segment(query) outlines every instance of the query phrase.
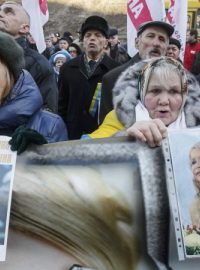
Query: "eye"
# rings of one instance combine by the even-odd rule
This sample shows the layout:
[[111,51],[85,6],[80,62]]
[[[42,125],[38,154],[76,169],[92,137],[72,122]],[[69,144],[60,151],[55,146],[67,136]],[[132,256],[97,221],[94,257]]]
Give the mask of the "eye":
[[169,93],[173,95],[177,94],[181,94],[181,90],[177,89],[170,89]]
[[4,13],[8,14],[9,13],[15,14],[14,13],[14,12],[12,8],[8,7],[4,8]]
[[191,160],[191,165],[194,165],[198,162],[194,159]]
[[147,93],[150,93],[155,95],[160,93],[161,91],[161,90],[157,88],[154,88],[149,90],[148,89]]

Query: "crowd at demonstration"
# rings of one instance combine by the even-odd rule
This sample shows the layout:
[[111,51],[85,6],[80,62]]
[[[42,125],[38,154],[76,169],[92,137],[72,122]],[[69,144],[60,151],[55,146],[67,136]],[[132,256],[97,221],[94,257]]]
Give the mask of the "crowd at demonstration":
[[182,128],[198,126],[200,121],[200,42],[198,42],[198,34],[196,29],[188,29],[184,58],[182,62],[179,57],[181,46],[180,41],[172,37],[174,28],[166,22],[156,21],[145,22],[139,26],[134,46],[139,51],[131,58],[127,52],[127,45],[120,42],[117,28],[110,26],[104,18],[96,15],[86,18],[80,26],[79,36],[75,39],[70,32],[58,33],[45,33],[46,50],[40,54],[30,33],[30,18],[22,6],[12,1],[5,1],[0,8],[0,67],[1,71],[0,122],[1,135],[7,135],[13,137],[13,141],[20,134],[26,133],[26,137],[36,143],[49,143],[69,140],[110,137],[110,136],[127,135],[148,143],[152,147],[157,146],[165,136],[168,128]]

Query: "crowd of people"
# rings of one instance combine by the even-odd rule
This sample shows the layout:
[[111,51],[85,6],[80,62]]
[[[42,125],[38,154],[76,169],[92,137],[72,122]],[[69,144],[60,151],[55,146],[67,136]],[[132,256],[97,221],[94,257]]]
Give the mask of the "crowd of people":
[[[198,103],[199,89],[198,79],[200,79],[199,61],[200,45],[196,28],[188,32],[184,61],[180,59],[181,42],[173,37],[174,28],[166,22],[154,21],[144,23],[139,26],[134,45],[139,52],[131,58],[127,52],[127,46],[120,43],[118,32],[117,28],[109,26],[107,21],[102,17],[94,15],[87,18],[80,27],[79,38],[75,39],[70,32],[65,32],[62,36],[58,33],[50,33],[45,36],[46,48],[42,54],[38,53],[36,45],[29,32],[30,28],[30,18],[21,5],[11,1],[5,1],[0,8],[0,49],[2,90],[0,100],[1,119],[0,124],[1,134],[12,136],[13,132],[21,125],[33,128],[43,135],[48,142],[89,138],[99,138],[112,136],[116,134],[125,134],[148,142],[150,146],[160,145],[160,140],[165,136],[167,128],[171,127],[178,128],[195,126],[199,125],[196,106],[191,106],[191,94],[196,97],[195,102]],[[188,112],[192,115],[188,118]]]

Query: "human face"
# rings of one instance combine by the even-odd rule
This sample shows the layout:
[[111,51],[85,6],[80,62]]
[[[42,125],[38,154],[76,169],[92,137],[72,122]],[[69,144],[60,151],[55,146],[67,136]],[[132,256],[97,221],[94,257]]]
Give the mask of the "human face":
[[53,32],[51,35],[50,33],[50,38],[53,44],[57,42],[58,40],[58,39]]
[[51,48],[52,46],[52,41],[50,39],[46,39],[45,41],[46,45],[47,48]]
[[190,159],[191,169],[195,180],[200,183],[200,148],[195,148],[191,150],[190,155]]
[[67,50],[69,46],[69,43],[65,40],[60,40],[59,43],[59,47],[62,51],[62,49]]
[[2,4],[0,8],[0,30],[6,32],[10,34],[14,37],[16,38],[21,36],[24,35],[29,32],[29,19],[26,13],[22,7],[23,6],[21,6],[17,4],[13,4],[5,3],[6,4]]
[[118,35],[114,35],[114,36],[109,37],[109,42],[111,43],[111,47],[113,47],[117,44],[119,43]]
[[159,27],[149,27],[143,31],[140,36],[136,38],[135,43],[135,48],[139,50],[139,54],[142,59],[148,59],[148,58],[164,56],[166,54],[167,48],[169,42],[169,38],[166,32],[166,31]]
[[104,49],[107,45],[108,42],[104,35],[99,31],[97,30],[88,30],[85,34],[83,40],[83,46],[85,50],[86,55],[92,59],[97,59],[104,53]]
[[61,67],[66,61],[66,59],[64,58],[58,58],[56,61],[55,67],[56,65],[56,69],[59,73]]
[[77,51],[75,47],[70,46],[68,50],[70,54],[73,58],[77,57]]
[[144,104],[148,111],[151,118],[154,119],[158,118],[163,121],[163,123],[167,126],[176,120],[179,114],[180,110],[183,100],[180,77],[175,72],[170,72],[169,78],[166,78],[155,72],[151,76],[148,87],[147,92],[144,99]]
[[178,47],[177,46],[173,44],[169,44],[167,48],[167,51],[166,56],[173,58],[176,60],[179,58],[180,51]]

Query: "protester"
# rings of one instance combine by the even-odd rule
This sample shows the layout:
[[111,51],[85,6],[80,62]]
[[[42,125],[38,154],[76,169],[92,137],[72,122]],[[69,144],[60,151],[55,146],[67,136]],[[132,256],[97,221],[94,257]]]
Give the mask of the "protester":
[[113,109],[112,94],[112,90],[116,81],[122,72],[127,68],[135,63],[136,63],[143,59],[147,59],[153,57],[157,57],[166,55],[167,47],[169,44],[169,38],[173,33],[174,29],[171,25],[164,22],[158,21],[149,21],[151,22],[146,22],[140,25],[138,29],[137,36],[135,42],[135,46],[138,51],[132,58],[130,61],[113,70],[109,72],[103,77],[102,84],[102,92],[100,104],[100,110],[99,117],[100,123],[102,123],[107,113]]
[[68,49],[68,51],[72,57],[73,58],[74,58],[82,54],[82,51],[78,44],[74,43],[71,43]]
[[29,128],[33,128],[44,136],[47,142],[54,142],[68,139],[65,125],[62,120],[58,115],[45,111],[41,110],[43,102],[40,92],[35,82],[29,72],[23,69],[25,65],[23,49],[18,44],[12,36],[6,33],[0,32],[0,80],[1,84],[0,103],[0,135],[12,136],[16,130],[18,128],[23,125]]
[[200,49],[200,42],[198,42],[198,33],[197,29],[191,29],[190,32],[188,39],[188,42],[186,42],[184,57],[184,67],[189,71],[191,71],[193,62],[194,60],[195,55]]
[[200,143],[198,142],[191,148],[190,153],[190,163],[193,176],[193,182],[196,190],[196,194],[190,206],[190,214],[192,222],[192,225],[196,226],[199,232],[200,228],[200,172]]
[[98,105],[101,92],[101,82],[103,75],[118,65],[104,53],[104,48],[107,44],[108,32],[108,24],[104,18],[97,16],[91,16],[86,19],[81,28],[81,38],[83,42],[85,53],[71,60],[63,65],[61,69],[58,83],[59,87],[59,114],[61,115],[67,126],[69,134],[69,139],[80,139],[81,135],[85,133],[89,133],[95,130],[98,126]]
[[26,37],[26,35],[30,30],[30,23],[29,16],[21,5],[16,3],[13,1],[9,1],[3,3],[0,7],[0,31],[6,32],[13,36],[23,49],[24,50],[25,64],[25,68],[30,72],[38,86],[43,98],[43,106],[44,108],[53,112],[57,112],[58,100],[58,91],[56,81],[53,73],[47,59],[45,57],[29,47]]
[[174,38],[170,38],[168,47],[167,48],[166,56],[174,58],[176,60],[177,60],[181,61],[179,57],[180,55],[181,44],[180,44],[179,40],[178,40]]
[[46,48],[42,54],[49,60],[49,59],[51,56],[52,55],[55,53],[55,48],[52,42],[50,37],[48,36],[46,37],[45,38]]
[[110,28],[109,31],[109,41],[111,45],[110,53],[110,57],[114,60],[120,64],[126,63],[130,58],[127,53],[125,49],[124,48],[120,46],[120,42],[118,34],[118,29],[116,28]]
[[185,70],[181,63],[171,58],[161,57],[142,61],[128,68],[121,76],[117,82],[113,90],[113,100],[115,110],[111,111],[106,117],[102,125],[94,132],[81,138],[96,138],[109,137],[123,130],[122,135],[128,135],[148,144],[151,147],[159,146],[162,140],[167,134],[167,129],[179,129],[198,126],[200,122],[200,87],[192,74],[186,74]]
[[66,50],[62,50],[60,51],[56,52],[58,53],[53,54],[49,61],[53,69],[56,79],[57,82],[58,80],[58,78],[60,73],[60,69],[63,64],[73,58],[71,56]]
[[69,38],[63,37],[61,39],[60,37],[58,44],[59,50],[66,50],[67,51],[71,42],[70,40],[69,42]]

